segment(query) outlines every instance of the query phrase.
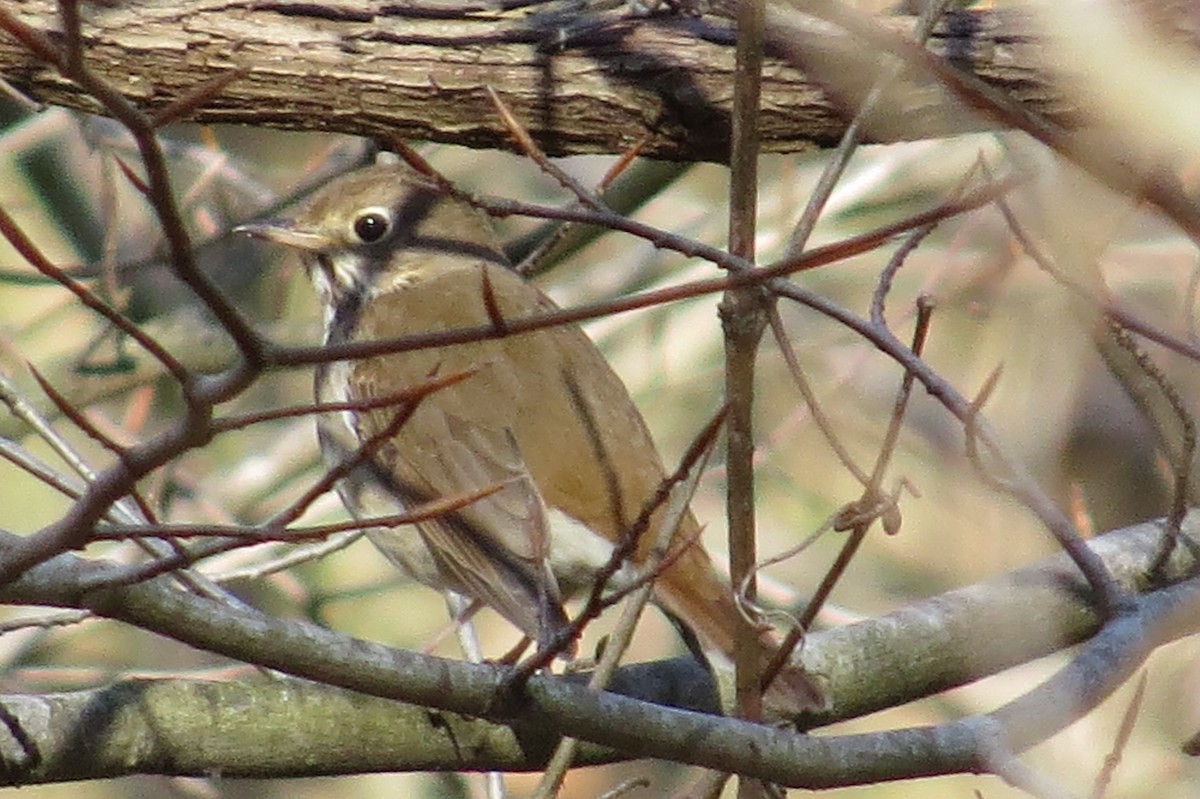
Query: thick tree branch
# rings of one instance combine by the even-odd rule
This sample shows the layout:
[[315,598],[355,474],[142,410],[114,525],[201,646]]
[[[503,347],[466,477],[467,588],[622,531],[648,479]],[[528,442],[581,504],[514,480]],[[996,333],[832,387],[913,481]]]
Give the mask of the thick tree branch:
[[[0,743],[12,783],[35,783],[107,778],[133,774],[200,775],[219,771],[226,777],[272,778],[422,770],[533,770],[544,766],[560,736],[542,724],[503,726],[449,712],[439,712],[302,680],[277,676],[221,681],[189,679],[129,680],[90,690],[44,695],[16,694],[0,696],[0,707],[17,721],[37,752],[38,763],[7,734]],[[682,708],[712,713],[718,710],[704,671],[694,660],[685,658],[623,668],[609,690],[669,702]],[[584,744],[576,750],[575,765],[604,763],[628,757],[609,748]]]
[[[85,4],[82,36],[88,66],[147,112],[159,113],[208,82],[242,69],[249,72],[197,106],[181,109],[181,119],[207,123],[238,123],[372,135],[384,134],[488,148],[513,146],[486,93],[492,87],[548,153],[619,152],[644,141],[643,155],[680,160],[727,160],[733,61],[732,31],[727,19],[629,19],[591,27],[556,51],[561,27],[544,15],[453,12],[453,6],[422,1],[406,4],[333,0],[315,3],[262,2],[258,0],[160,0],[130,4]],[[843,113],[892,61],[845,32],[781,6],[771,6],[759,125],[764,151],[794,151],[836,143],[849,115]],[[1055,90],[1039,62],[1041,45],[1026,18],[1009,13],[956,12],[946,17],[929,40],[932,51],[1060,123],[1070,118],[1071,101]],[[924,138],[981,126],[927,80],[894,92],[868,129],[867,141]],[[9,34],[0,34],[0,72],[13,87],[41,101],[96,112],[96,101],[39,59]],[[24,0],[14,18],[41,32],[61,30],[53,0]],[[914,18],[885,18],[879,23],[895,31],[912,31]]]
[[[0,740],[10,782],[43,782],[131,773],[204,773],[206,756],[228,776],[290,776],[358,770],[536,769],[543,763],[556,735],[567,734],[618,750],[731,770],[795,786],[814,787],[988,768],[988,756],[1029,747],[1078,717],[1116,687],[1156,645],[1196,629],[1200,588],[1194,581],[1148,593],[1145,571],[1157,554],[1162,532],[1155,522],[1105,535],[1091,543],[1118,581],[1141,594],[1121,616],[1085,645],[1063,673],[995,713],[932,727],[868,735],[815,738],[722,718],[688,713],[603,694],[554,678],[534,678],[524,697],[498,697],[502,672],[495,667],[450,661],[393,650],[313,626],[233,608],[173,590],[167,580],[77,595],[80,579],[97,579],[110,566],[65,555],[39,566],[0,594],[5,602],[83,607],[212,651],[360,692],[502,722],[512,727],[500,729],[286,680],[209,687],[185,681],[149,685],[139,682],[71,697],[6,697],[0,704],[33,745],[24,751],[9,735]],[[810,666],[828,679],[833,709],[806,722],[816,726],[911,701],[1071,645],[1097,633],[1099,618],[1076,571],[1062,555],[996,580],[950,592],[882,617],[810,637],[805,655]],[[711,688],[702,670],[673,662],[632,667],[618,677],[618,685],[635,686],[643,699],[701,709],[712,708]],[[314,744],[295,727],[246,708],[273,706],[302,699],[326,759],[313,759]],[[1167,565],[1163,581],[1185,580],[1195,566],[1191,549],[1180,547]],[[427,740],[423,748],[363,745],[378,729],[395,727],[393,736]],[[1200,533],[1200,514],[1185,523],[1186,543]],[[615,757],[617,753],[588,748],[586,763]],[[41,762],[31,764],[29,750],[37,750]]]

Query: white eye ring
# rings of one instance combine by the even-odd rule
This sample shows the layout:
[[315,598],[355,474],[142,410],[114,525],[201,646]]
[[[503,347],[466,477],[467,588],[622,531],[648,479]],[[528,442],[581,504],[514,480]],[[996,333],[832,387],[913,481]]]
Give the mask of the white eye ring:
[[368,207],[359,211],[351,222],[350,231],[352,238],[360,244],[373,244],[382,240],[391,232],[393,224],[390,210],[380,207]]

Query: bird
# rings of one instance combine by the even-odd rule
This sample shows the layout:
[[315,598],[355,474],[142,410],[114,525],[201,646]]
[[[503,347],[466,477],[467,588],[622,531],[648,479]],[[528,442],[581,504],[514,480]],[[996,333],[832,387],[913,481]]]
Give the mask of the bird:
[[[399,570],[428,587],[456,592],[491,607],[529,637],[543,642],[566,628],[565,599],[590,589],[618,543],[663,484],[667,473],[649,430],[625,386],[593,342],[577,324],[562,324],[431,348],[319,363],[315,371],[316,402],[342,404],[316,417],[321,451],[331,467],[358,458],[335,487],[349,513],[362,520],[392,514],[443,498],[492,492],[451,512],[404,527],[368,527],[367,536]],[[512,268],[488,216],[443,182],[400,161],[366,167],[335,178],[281,217],[241,226],[238,231],[297,251],[315,288],[324,317],[324,343],[334,345],[483,327],[501,330],[507,323],[558,311],[556,303]],[[674,556],[654,579],[653,600],[697,637],[706,655],[731,661],[738,627],[749,623],[698,537],[702,529],[691,511],[684,511],[670,540]],[[789,714],[820,708],[825,700],[814,679],[794,657],[766,692]],[[401,411],[379,401],[437,378],[458,376]],[[629,559],[633,567],[647,559],[654,530],[667,514],[659,508]],[[778,644],[769,630],[756,631],[764,664]]]

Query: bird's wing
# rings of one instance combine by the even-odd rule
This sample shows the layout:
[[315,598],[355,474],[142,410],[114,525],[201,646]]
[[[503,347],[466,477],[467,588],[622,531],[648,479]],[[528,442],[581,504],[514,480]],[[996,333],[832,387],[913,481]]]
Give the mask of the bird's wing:
[[[491,605],[525,633],[543,642],[566,624],[559,591],[548,562],[549,533],[546,509],[510,429],[486,425],[455,412],[456,402],[434,395],[426,398],[396,434],[373,455],[379,470],[393,485],[393,489],[403,503],[491,492],[453,511],[415,525],[438,567],[444,585]],[[358,414],[359,438],[366,441],[386,425],[386,411],[371,411]],[[374,392],[359,381],[352,385],[350,396],[370,397]]]
[[447,437],[439,454],[444,466],[444,479],[447,485],[457,485],[464,492],[495,485],[495,492],[463,508],[461,514],[473,527],[489,531],[498,545],[518,558],[533,564],[544,563],[549,555],[549,531],[547,513],[541,497],[510,429],[487,428],[452,414],[446,414]]

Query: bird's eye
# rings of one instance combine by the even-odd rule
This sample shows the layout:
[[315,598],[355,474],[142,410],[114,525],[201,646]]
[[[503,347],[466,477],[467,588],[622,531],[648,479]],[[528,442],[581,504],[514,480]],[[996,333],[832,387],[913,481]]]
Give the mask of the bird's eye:
[[362,211],[356,216],[352,224],[353,235],[363,244],[372,244],[381,240],[390,232],[392,223],[390,215],[386,210],[378,208],[370,208]]

